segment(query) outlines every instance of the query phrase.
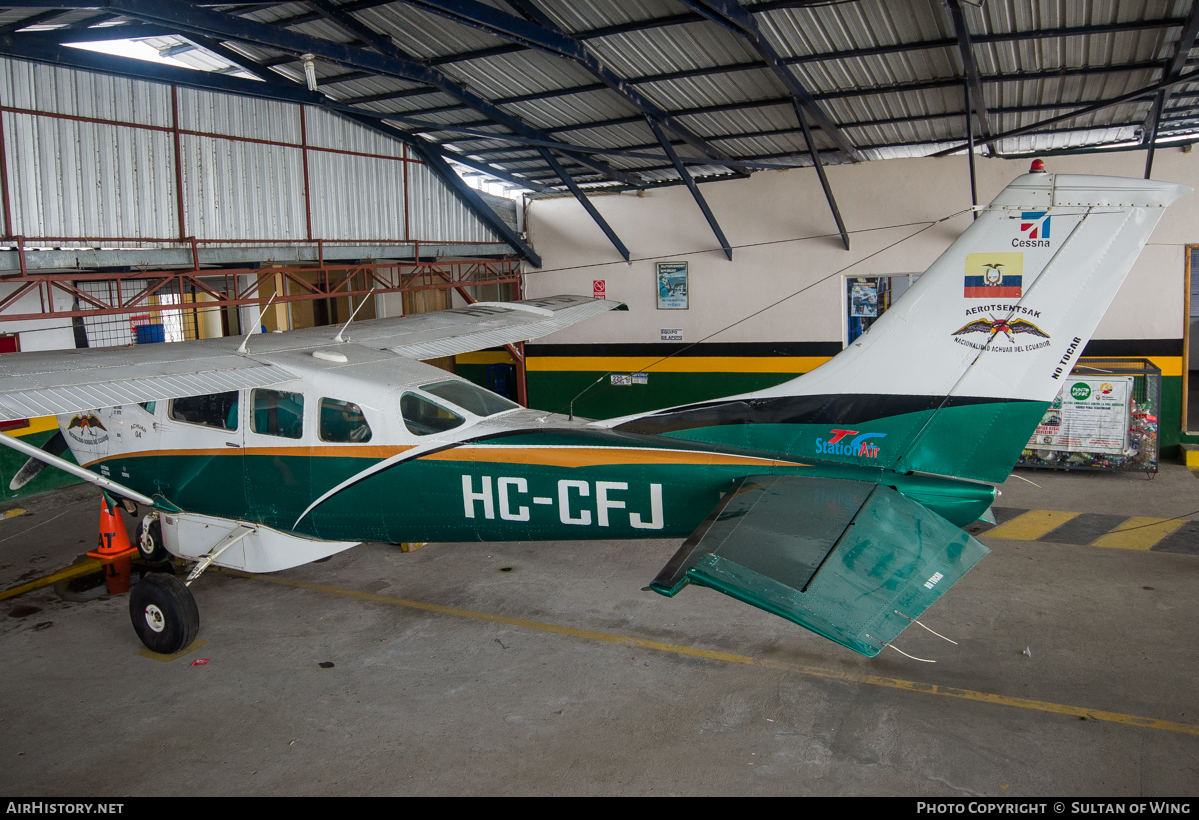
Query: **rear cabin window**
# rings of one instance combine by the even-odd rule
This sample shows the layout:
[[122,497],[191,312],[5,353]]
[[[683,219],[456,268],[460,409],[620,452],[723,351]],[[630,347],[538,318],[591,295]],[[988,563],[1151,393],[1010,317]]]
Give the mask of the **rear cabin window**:
[[421,386],[423,391],[443,399],[480,417],[485,417],[509,410],[515,409],[520,406],[501,397],[497,394],[468,382],[454,381],[447,381]]
[[404,393],[400,401],[401,415],[407,429],[415,435],[422,436],[451,430],[464,423],[464,418],[414,393]]
[[254,433],[296,439],[301,438],[303,433],[303,395],[299,393],[284,392],[266,389],[255,389],[252,394],[253,398],[252,429]]
[[173,420],[233,431],[238,429],[238,391],[174,399],[170,403],[169,417]]
[[321,441],[339,443],[365,443],[371,440],[372,432],[364,414],[358,405],[350,402],[326,398],[321,398],[319,406],[319,437]]

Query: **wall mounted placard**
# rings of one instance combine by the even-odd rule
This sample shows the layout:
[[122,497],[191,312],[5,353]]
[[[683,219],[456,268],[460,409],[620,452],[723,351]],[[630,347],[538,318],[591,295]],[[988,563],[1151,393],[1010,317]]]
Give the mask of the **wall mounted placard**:
[[658,262],[656,266],[657,309],[687,309],[689,288],[688,267],[688,262]]

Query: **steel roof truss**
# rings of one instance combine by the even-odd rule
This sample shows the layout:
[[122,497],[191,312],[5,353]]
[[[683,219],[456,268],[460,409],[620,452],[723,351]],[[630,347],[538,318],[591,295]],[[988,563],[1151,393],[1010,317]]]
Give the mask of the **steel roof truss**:
[[583,192],[576,182],[562,166],[549,150],[541,147],[540,152],[543,158],[553,171],[556,176],[563,182],[597,224],[619,252],[626,262],[630,262],[630,252],[614,231]]

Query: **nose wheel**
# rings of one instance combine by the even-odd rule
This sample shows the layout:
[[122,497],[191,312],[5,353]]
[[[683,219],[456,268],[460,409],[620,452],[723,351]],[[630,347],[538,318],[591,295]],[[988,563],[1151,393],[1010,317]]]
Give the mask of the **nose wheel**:
[[171,654],[181,651],[193,642],[198,631],[199,621],[198,607],[192,594],[184,583],[172,575],[161,573],[148,574],[130,593],[130,615],[134,629],[145,646],[152,651],[161,654]]

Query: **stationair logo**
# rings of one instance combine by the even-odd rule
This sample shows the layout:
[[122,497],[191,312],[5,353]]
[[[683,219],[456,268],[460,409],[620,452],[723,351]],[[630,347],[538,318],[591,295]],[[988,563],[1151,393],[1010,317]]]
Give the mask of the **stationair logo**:
[[[844,455],[869,458],[877,458],[880,452],[880,447],[867,441],[871,439],[880,439],[886,437],[886,433],[869,432],[860,434],[855,430],[834,429],[830,431],[832,437],[826,442],[818,437],[816,441],[816,450],[817,454]],[[855,436],[850,440],[845,440],[850,436]]]
[[1071,386],[1070,393],[1072,398],[1077,401],[1084,401],[1090,397],[1092,392],[1090,386],[1085,383],[1080,382]]
[[67,433],[71,438],[84,445],[93,445],[105,442],[109,437],[106,429],[97,416],[93,414],[80,414],[73,417],[68,425]]
[[1003,252],[1001,253],[975,253],[967,255],[965,263],[964,294],[965,298],[990,298],[999,297],[1018,298],[1022,296],[1023,253]]
[[1012,247],[1050,247],[1050,223],[1051,217],[1044,211],[1034,212],[1022,212],[1019,231],[1020,235],[1012,240]]

